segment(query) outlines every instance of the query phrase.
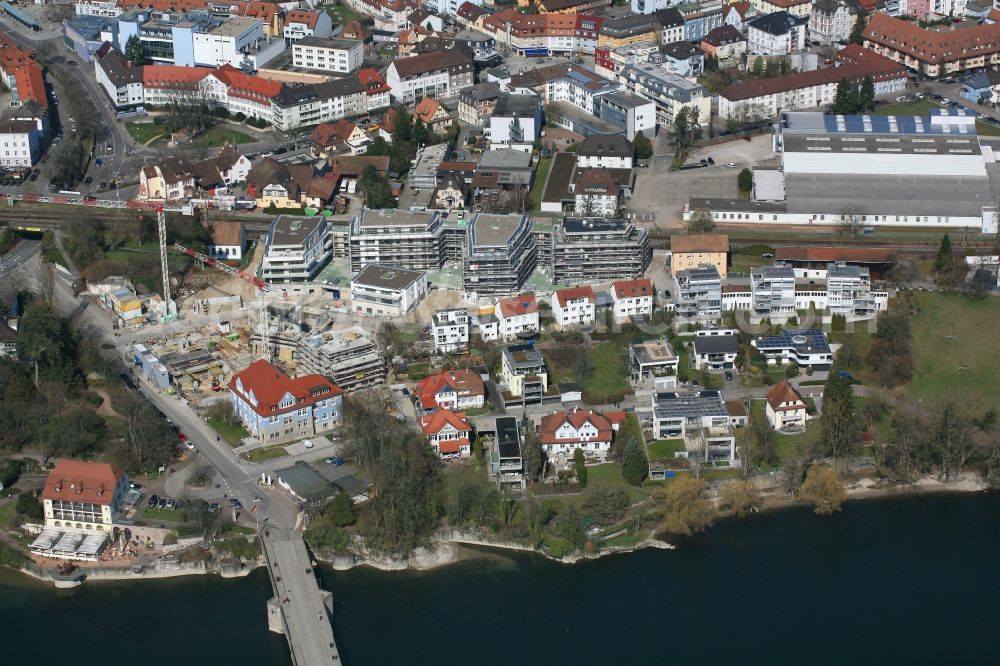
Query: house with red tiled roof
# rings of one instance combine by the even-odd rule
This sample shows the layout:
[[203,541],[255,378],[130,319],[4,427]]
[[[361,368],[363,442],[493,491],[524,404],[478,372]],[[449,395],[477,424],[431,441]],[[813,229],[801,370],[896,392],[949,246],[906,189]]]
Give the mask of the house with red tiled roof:
[[326,158],[340,154],[359,155],[364,153],[369,141],[367,132],[345,118],[332,123],[323,123],[316,126],[310,136],[312,154],[317,157]]
[[329,38],[332,34],[332,19],[328,13],[320,10],[296,8],[286,12],[283,34],[287,45],[308,36],[313,36],[323,38]]
[[550,462],[558,466],[571,465],[575,449],[582,449],[587,462],[605,462],[611,449],[614,432],[619,427],[603,414],[590,409],[576,408],[570,411],[559,411],[541,418],[539,430],[539,441]]
[[447,409],[442,409],[430,414],[419,417],[419,424],[421,431],[427,438],[430,445],[437,455],[442,459],[467,458],[471,456],[471,443],[472,429],[463,412],[456,413]]
[[611,293],[613,308],[614,319],[620,322],[639,317],[644,317],[648,318],[652,316],[655,290],[650,279],[643,278],[631,280],[621,280],[613,283]]
[[591,286],[582,286],[555,290],[550,298],[553,317],[561,329],[576,326],[587,326],[593,324],[596,314],[596,295]]
[[369,67],[367,68],[361,68],[358,72],[358,76],[368,98],[368,113],[388,107],[390,102],[390,89],[383,76],[374,68]]
[[498,322],[497,331],[500,338],[508,340],[513,339],[521,335],[530,335],[538,332],[540,328],[538,303],[533,293],[528,293],[497,300],[494,309],[494,314]]
[[419,119],[430,129],[435,132],[443,132],[452,120],[450,113],[434,98],[424,96],[416,105],[413,114],[414,120]]
[[309,374],[292,378],[266,360],[257,360],[241,372],[234,375],[229,383],[230,397],[235,413],[252,437],[262,443],[274,444],[301,439],[332,430],[341,420],[343,391],[323,375]]
[[485,403],[486,387],[480,375],[468,369],[459,369],[439,373],[428,377],[421,381],[414,390],[418,403],[418,407],[421,412],[428,412],[440,409],[465,410],[482,408]]
[[1000,24],[987,23],[951,30],[923,28],[918,25],[877,11],[870,19],[863,32],[864,46],[928,77],[936,77],[962,73],[972,70],[991,69],[1000,64]]
[[805,428],[807,417],[807,406],[801,395],[786,379],[782,379],[769,390],[766,396],[765,412],[771,427],[776,430],[781,430],[797,428]]
[[129,489],[129,478],[123,471],[107,463],[62,459],[57,461],[47,478],[41,496],[46,527],[65,528],[110,532],[124,506],[124,497]]

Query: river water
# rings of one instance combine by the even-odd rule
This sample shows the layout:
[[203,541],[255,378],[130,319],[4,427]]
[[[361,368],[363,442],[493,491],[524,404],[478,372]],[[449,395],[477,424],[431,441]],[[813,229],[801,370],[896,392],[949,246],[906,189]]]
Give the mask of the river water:
[[[650,550],[566,567],[532,555],[488,552],[486,557],[429,572],[322,571],[336,599],[334,626],[344,662],[350,666],[382,664],[720,664],[998,664],[1000,657],[994,638],[999,624],[997,557],[1000,552],[1000,495],[979,494],[852,502],[838,515],[820,518],[801,508],[721,522],[704,534],[679,542],[676,551]],[[270,592],[266,576],[259,573],[245,579],[229,582],[212,577],[111,584],[88,582],[76,590],[58,591],[5,574],[0,577],[0,617],[6,656],[41,657],[51,664],[104,648],[149,664],[289,664],[284,638],[267,633],[264,603]]]

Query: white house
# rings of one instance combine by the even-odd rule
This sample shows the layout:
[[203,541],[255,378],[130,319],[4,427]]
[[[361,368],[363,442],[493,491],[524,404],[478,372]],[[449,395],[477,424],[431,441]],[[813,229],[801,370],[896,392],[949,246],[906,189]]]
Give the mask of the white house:
[[484,380],[476,373],[467,369],[440,372],[423,379],[414,390],[418,400],[419,408],[422,412],[429,412],[439,409],[463,410],[483,408],[485,401],[486,390]]
[[530,153],[534,144],[540,136],[542,123],[540,98],[533,94],[520,94],[500,93],[495,107],[486,128],[486,135],[489,139],[491,149],[509,148]]
[[471,426],[461,413],[457,414],[447,409],[441,409],[431,414],[420,416],[419,421],[421,431],[427,438],[430,445],[437,455],[442,459],[467,458],[471,456]]
[[560,289],[553,292],[551,299],[551,305],[553,317],[561,329],[574,326],[586,326],[594,323],[596,312],[596,296],[591,286]]
[[143,67],[133,67],[131,62],[125,60],[120,53],[113,49],[111,43],[105,42],[102,46],[94,55],[95,78],[116,110],[132,109],[144,104]]
[[428,291],[426,272],[407,269],[381,264],[368,264],[351,280],[351,307],[356,314],[389,317],[398,317],[407,313],[425,297]]
[[468,311],[457,308],[436,311],[432,318],[432,337],[434,341],[436,352],[449,353],[463,351],[469,346],[470,318]]
[[331,36],[333,26],[331,17],[326,11],[296,8],[288,11],[285,17],[283,33],[286,43],[293,43],[302,39],[310,37],[327,38]]
[[622,135],[600,134],[592,134],[584,139],[579,145],[577,151],[577,168],[586,168],[629,169],[633,168],[634,149],[633,144]]
[[807,417],[807,407],[800,394],[788,381],[783,379],[772,387],[767,393],[765,410],[767,418],[773,429],[780,430],[791,428],[805,428]]
[[651,280],[644,278],[639,279],[615,281],[612,286],[612,309],[615,320],[619,322],[623,322],[635,317],[651,317],[653,312],[653,298],[655,292]]
[[572,462],[575,449],[581,449],[587,462],[604,462],[611,448],[615,428],[607,417],[599,412],[588,409],[575,408],[571,411],[561,411],[542,417],[540,425],[539,441],[550,462],[558,466],[568,465]]
[[297,67],[348,74],[357,70],[362,66],[364,52],[364,46],[362,41],[349,39],[335,39],[316,37],[305,37],[292,44],[293,65]]
[[219,220],[212,223],[211,241],[207,246],[207,255],[229,261],[240,262],[247,247],[247,235],[243,223],[239,221],[227,221]]
[[739,342],[735,331],[717,329],[713,330],[709,329],[696,332],[693,342],[693,350],[692,359],[694,368],[698,370],[720,370],[733,368],[739,349]]
[[37,163],[40,157],[41,120],[19,119],[11,118],[0,123],[0,165],[7,167],[30,167]]
[[496,304],[494,314],[498,322],[498,335],[504,339],[513,339],[520,334],[526,334],[537,333],[540,329],[538,304],[533,292],[512,297],[500,299]]
[[425,96],[430,96],[440,99],[457,95],[459,90],[473,84],[474,70],[472,61],[459,49],[453,47],[414,56],[395,59],[386,70],[385,77],[393,100],[404,103],[412,103]]
[[818,370],[827,369],[833,364],[833,354],[824,332],[819,329],[786,329],[776,335],[759,337],[751,342],[767,359],[768,365],[779,365],[792,362],[802,367],[811,367]]
[[272,283],[287,283],[312,280],[332,255],[332,239],[328,231],[326,219],[321,216],[303,217],[279,215],[272,223],[267,236],[265,251],[261,269],[262,279]]
[[778,56],[787,55],[805,48],[806,44],[806,28],[808,21],[808,17],[795,16],[786,11],[778,11],[755,18],[749,21],[747,30],[748,46],[748,52],[753,55]]

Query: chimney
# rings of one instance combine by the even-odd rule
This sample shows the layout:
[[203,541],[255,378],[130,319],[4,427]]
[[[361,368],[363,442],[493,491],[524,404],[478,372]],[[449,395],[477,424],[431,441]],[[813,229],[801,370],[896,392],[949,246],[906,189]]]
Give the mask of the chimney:
[[55,488],[55,492],[57,492],[58,493],[62,491],[63,483],[62,479],[58,479],[56,483]]

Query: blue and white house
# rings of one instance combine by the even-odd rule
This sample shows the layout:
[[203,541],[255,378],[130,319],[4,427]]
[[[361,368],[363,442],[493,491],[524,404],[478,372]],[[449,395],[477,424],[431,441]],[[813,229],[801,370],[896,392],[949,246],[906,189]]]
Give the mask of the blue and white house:
[[267,361],[258,360],[232,377],[229,384],[230,396],[235,413],[251,436],[262,443],[273,444],[302,439],[331,430],[341,421],[343,390],[321,375],[313,374],[292,378]]

